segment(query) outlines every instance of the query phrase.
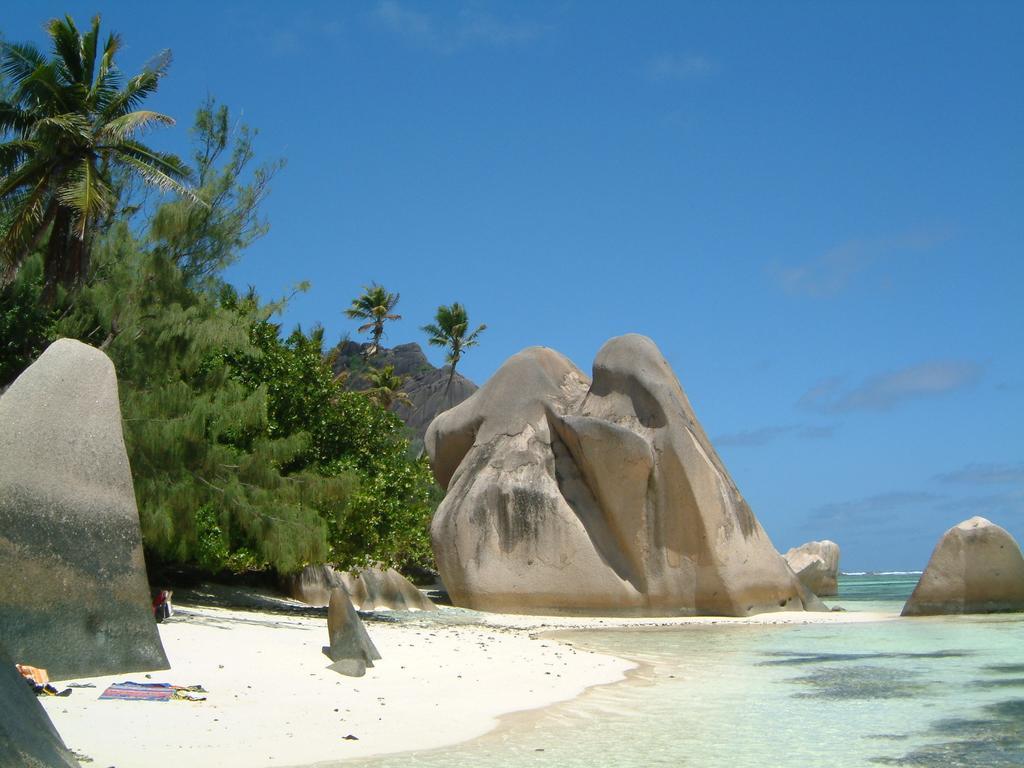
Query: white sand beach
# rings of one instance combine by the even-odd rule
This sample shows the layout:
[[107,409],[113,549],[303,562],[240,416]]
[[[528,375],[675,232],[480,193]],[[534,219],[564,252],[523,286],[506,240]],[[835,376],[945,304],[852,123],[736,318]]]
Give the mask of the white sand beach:
[[[574,698],[591,686],[619,682],[634,665],[632,661],[579,650],[542,635],[544,631],[570,628],[664,626],[692,623],[838,623],[889,618],[886,614],[836,613],[775,613],[750,618],[588,619],[487,615],[480,624],[446,624],[432,614],[400,621],[372,620],[366,625],[383,658],[361,678],[344,677],[330,670],[321,649],[327,642],[326,616],[183,604],[159,629],[172,669],[160,672],[114,675],[74,681],[95,683],[95,688],[74,689],[68,698],[43,698],[44,705],[68,746],[97,766],[123,768],[138,766],[293,766],[398,752],[431,749],[472,739],[496,727],[500,716]],[[202,686],[208,691],[205,702],[110,701],[97,698],[108,684],[128,680]]]

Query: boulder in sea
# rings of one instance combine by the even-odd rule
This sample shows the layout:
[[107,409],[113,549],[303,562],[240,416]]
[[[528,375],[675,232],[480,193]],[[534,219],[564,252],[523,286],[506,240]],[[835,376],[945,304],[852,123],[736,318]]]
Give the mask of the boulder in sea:
[[532,347],[510,358],[478,392],[432,421],[425,440],[435,476],[447,492],[432,521],[431,537],[441,576],[455,605],[511,613],[617,615],[744,615],[773,610],[825,609],[821,602],[802,585],[773,546],[712,447],[675,375],[650,338],[629,334],[606,342],[595,360],[592,381],[564,356],[548,348]]
[[838,583],[840,552],[838,544],[829,540],[809,542],[789,550],[784,556],[787,562],[804,585],[819,597],[838,594]]
[[19,662],[47,668],[54,679],[168,668],[151,607],[135,495],[123,437],[116,375],[110,359],[102,352],[72,339],[56,340],[0,397],[0,634],[8,650]]
[[377,568],[368,568],[360,571],[341,574],[341,578],[355,606],[360,610],[366,611],[383,610],[412,610],[427,611],[436,610],[434,603],[395,569],[382,570]]
[[902,616],[985,613],[1024,611],[1024,557],[1018,544],[1006,530],[982,517],[974,517],[949,529],[940,539],[915,589],[903,608]]
[[16,670],[14,662],[4,649],[0,647],[0,768],[23,768],[27,766],[38,768],[78,768],[79,763],[66,747],[47,714],[23,676]]
[[328,628],[330,645],[324,648],[324,653],[332,660],[331,669],[347,676],[363,676],[367,667],[373,667],[373,661],[379,660],[381,656],[372,642],[360,617],[353,606],[347,592],[342,588],[337,588],[332,591],[328,611]]

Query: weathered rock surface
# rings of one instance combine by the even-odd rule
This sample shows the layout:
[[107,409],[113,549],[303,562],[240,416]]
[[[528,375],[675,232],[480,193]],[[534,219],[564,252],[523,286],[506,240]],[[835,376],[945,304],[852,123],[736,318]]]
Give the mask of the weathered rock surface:
[[168,668],[151,608],[137,507],[122,431],[116,375],[111,361],[101,351],[66,338],[55,342],[16,380],[0,400],[0,634],[9,652],[20,662],[48,669],[53,679]]
[[440,413],[462,402],[478,389],[474,383],[456,371],[448,387],[449,367],[436,368],[430,363],[419,345],[415,343],[399,345],[391,349],[383,348],[375,355],[368,359],[364,358],[365,349],[370,345],[346,341],[338,345],[332,366],[335,374],[350,372],[347,388],[358,391],[368,386],[367,380],[358,372],[367,365],[377,368],[393,365],[395,374],[406,377],[402,390],[410,398],[412,405],[397,404],[392,408],[418,439],[422,440],[431,421]]
[[395,569],[382,570],[375,568],[368,568],[357,572],[341,573],[330,565],[306,566],[301,573],[285,578],[285,588],[291,597],[314,606],[325,606],[329,604],[332,591],[340,587],[347,591],[354,606],[359,610],[367,611],[382,610],[436,610],[436,606],[418,589]]
[[374,568],[370,568],[357,572],[342,573],[341,578],[355,606],[360,610],[366,611],[383,610],[418,610],[427,611],[436,610],[435,604],[395,569],[382,570]]
[[431,535],[441,575],[454,604],[482,610],[524,613],[632,615],[745,615],[774,610],[824,607],[799,581],[772,545],[709,442],[673,372],[650,339],[629,334],[609,340],[596,356],[592,382],[563,355],[547,348],[532,347],[510,358],[474,396],[433,420],[424,441],[437,479],[448,491],[433,520]]
[[329,605],[331,594],[335,588],[345,589],[345,584],[338,572],[331,565],[307,566],[298,573],[281,578],[281,587],[290,597],[312,606],[321,607]]
[[829,540],[809,542],[789,550],[784,556],[787,562],[804,585],[819,597],[838,594],[838,583],[840,552],[838,544]]
[[328,628],[330,645],[323,650],[334,663],[329,667],[335,671],[350,676],[363,676],[367,667],[373,667],[373,661],[381,659],[380,655],[370,638],[346,591],[340,587],[332,590],[328,611]]
[[949,529],[939,541],[914,591],[901,612],[905,616],[1006,612],[1024,612],[1024,560],[1019,545],[1006,530],[982,517],[974,517]]
[[0,768],[23,768],[30,766],[41,768],[78,768],[79,764],[66,747],[42,706],[15,666],[13,659],[0,646]]

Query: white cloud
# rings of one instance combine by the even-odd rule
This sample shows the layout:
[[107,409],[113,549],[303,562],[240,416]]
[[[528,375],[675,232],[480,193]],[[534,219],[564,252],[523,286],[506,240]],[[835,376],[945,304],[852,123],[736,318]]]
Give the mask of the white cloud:
[[770,271],[781,289],[791,295],[815,298],[826,298],[834,296],[849,288],[859,276],[880,261],[910,251],[928,251],[949,239],[949,231],[938,229],[923,229],[910,231],[891,237],[863,240],[851,240],[833,247],[820,256],[800,264],[772,267]]
[[452,16],[417,10],[395,0],[381,0],[376,7],[375,17],[396,33],[417,45],[440,53],[449,54],[471,45],[482,45],[494,47],[507,47],[529,43],[539,38],[548,31],[548,27],[533,23],[501,19],[477,7],[464,7]]
[[706,74],[713,68],[712,62],[706,57],[699,55],[682,55],[671,53],[663,53],[650,60],[647,65],[647,75],[654,80],[683,80]]
[[983,369],[981,363],[965,360],[937,360],[883,373],[867,378],[859,386],[844,390],[840,378],[827,379],[809,390],[798,400],[798,406],[828,413],[847,412],[861,410],[886,411],[909,401],[946,394],[972,386],[980,379]]

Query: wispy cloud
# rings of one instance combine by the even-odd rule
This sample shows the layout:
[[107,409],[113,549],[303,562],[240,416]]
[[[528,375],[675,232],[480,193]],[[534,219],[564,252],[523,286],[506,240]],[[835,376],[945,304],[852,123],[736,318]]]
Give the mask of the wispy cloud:
[[549,27],[531,22],[513,21],[499,18],[478,7],[464,7],[453,15],[444,15],[434,12],[435,6],[428,12],[412,8],[395,0],[381,0],[375,8],[375,17],[397,34],[417,45],[441,53],[450,54],[462,48],[473,45],[496,47],[505,47],[530,43],[549,31]]
[[672,53],[663,53],[653,58],[647,63],[646,70],[648,77],[655,81],[676,80],[685,80],[706,74],[713,69],[713,64],[709,59],[701,55],[683,55]]
[[788,435],[794,436],[800,439],[809,439],[818,440],[832,438],[836,429],[832,426],[806,425],[775,425],[717,435],[712,441],[715,446],[725,446],[742,447],[763,446]]
[[917,508],[942,500],[942,496],[928,492],[916,491],[894,491],[870,496],[859,499],[824,504],[812,510],[810,517],[814,522],[851,523],[863,524],[870,522],[878,522],[890,518],[893,513],[910,508]]
[[942,483],[973,485],[1024,484],[1024,463],[1014,464],[972,463],[960,469],[936,475],[934,479]]
[[756,429],[739,431],[716,436],[712,441],[715,446],[760,446],[771,442],[791,432],[793,428],[788,426],[769,426]]
[[858,386],[848,389],[844,388],[841,379],[834,377],[824,380],[807,391],[798,401],[798,406],[827,413],[838,413],[862,410],[877,411],[886,411],[910,401],[946,394],[972,386],[978,382],[983,372],[983,366],[978,362],[966,360],[937,360],[923,363],[869,377]]
[[827,298],[837,295],[852,285],[858,276],[877,262],[910,251],[927,251],[948,240],[950,233],[945,230],[920,230],[907,232],[896,236],[876,239],[858,239],[839,244],[817,257],[803,263],[785,266],[774,265],[770,271],[779,287],[790,295],[817,298]]

